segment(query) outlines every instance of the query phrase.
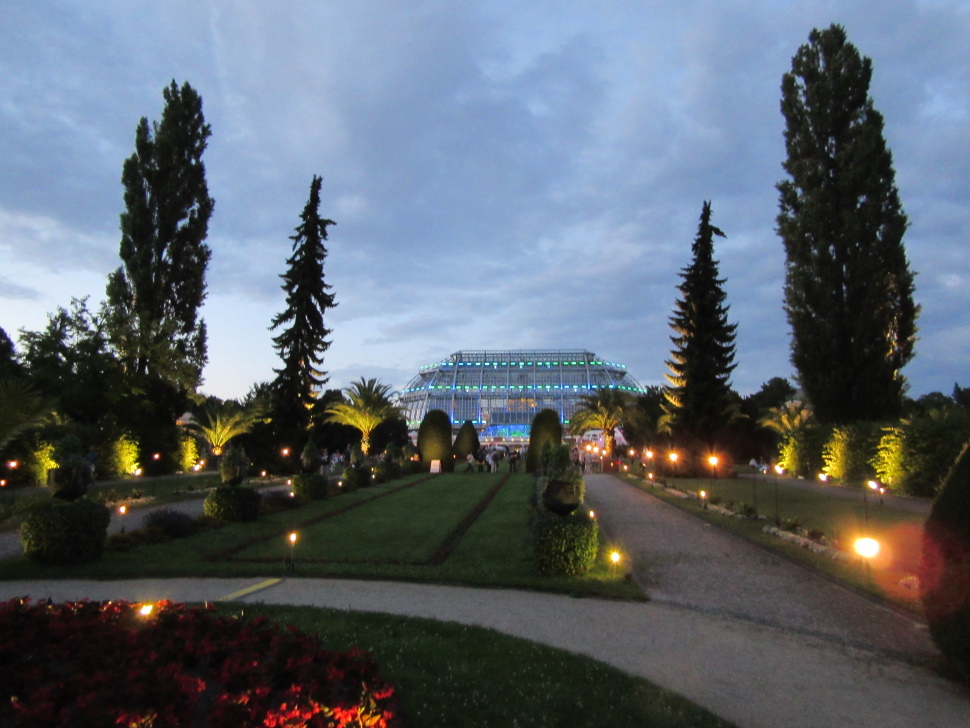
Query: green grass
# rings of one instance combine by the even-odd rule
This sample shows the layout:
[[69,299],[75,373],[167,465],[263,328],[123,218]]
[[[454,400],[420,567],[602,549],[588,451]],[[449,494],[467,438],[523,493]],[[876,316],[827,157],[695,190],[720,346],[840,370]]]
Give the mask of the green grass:
[[[756,481],[752,479],[677,479],[669,482],[674,488],[686,492],[706,491],[722,501],[722,505],[730,502],[752,504],[757,500],[757,510],[766,520],[751,520],[726,516],[704,509],[701,501],[677,497],[665,489],[628,476],[627,481],[672,505],[691,513],[723,529],[868,594],[885,600],[919,614],[921,610],[917,592],[900,587],[901,578],[915,574],[921,547],[921,532],[926,516],[880,503],[877,496],[868,498],[868,506],[862,501],[862,491],[852,492],[858,498],[847,498],[835,493],[818,492],[790,484],[786,478]],[[779,519],[798,519],[803,529],[816,529],[830,538],[836,538],[845,549],[859,537],[865,535],[875,538],[883,545],[883,553],[867,567],[860,559],[844,562],[836,561],[784,541],[762,531],[765,525],[774,525],[776,487]]]
[[508,636],[492,630],[430,620],[323,609],[236,604],[219,606],[222,613],[266,614],[270,618],[320,635],[328,649],[341,650],[356,646],[373,651],[382,674],[396,687],[402,711],[415,728],[518,726],[522,728],[576,728],[608,726],[612,728],[729,728],[730,724],[680,696],[590,658]]
[[[525,474],[513,475],[482,511],[484,495],[504,477],[497,474],[450,474],[422,480],[422,476],[411,476],[265,516],[254,523],[236,524],[156,545],[138,547],[128,551],[107,551],[99,562],[73,567],[44,567],[22,558],[0,563],[0,579],[77,578],[113,579],[163,577],[216,577],[267,576],[373,578],[552,591],[576,595],[628,599],[645,599],[641,591],[624,573],[611,571],[604,554],[592,571],[580,577],[543,577],[535,574],[530,559],[528,524],[533,477]],[[296,531],[295,571],[288,571],[286,561],[292,550],[287,536]],[[456,541],[449,540],[463,521],[471,521]],[[434,558],[445,549],[445,559]]]

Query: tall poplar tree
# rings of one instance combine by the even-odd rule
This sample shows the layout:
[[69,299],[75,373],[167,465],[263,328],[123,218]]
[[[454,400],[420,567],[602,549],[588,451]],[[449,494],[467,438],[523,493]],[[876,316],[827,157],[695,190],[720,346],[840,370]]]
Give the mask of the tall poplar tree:
[[288,272],[282,275],[287,307],[272,320],[271,330],[284,327],[272,341],[283,363],[282,369],[274,369],[277,375],[272,387],[277,404],[276,415],[277,433],[308,428],[321,387],[330,379],[320,367],[324,353],[331,343],[326,339],[331,333],[324,321],[325,312],[337,305],[334,297],[324,279],[324,265],[327,252],[325,245],[328,226],[336,224],[332,220],[321,218],[319,213],[321,178],[314,175],[310,189],[310,196],[300,217],[302,221],[295,231],[292,256],[287,260]]
[[730,385],[730,375],[734,368],[736,324],[728,323],[728,307],[725,303],[724,280],[718,277],[718,264],[714,257],[713,236],[725,237],[723,232],[711,224],[711,202],[704,202],[697,235],[692,245],[693,263],[681,271],[680,298],[669,321],[675,335],[670,337],[675,347],[666,363],[670,371],[666,376],[669,383],[664,392],[662,427],[676,437],[684,437],[712,445],[717,436],[729,424],[736,408],[736,401]]
[[783,76],[781,109],[786,121],[785,137],[787,158],[783,165],[790,178],[779,183],[780,211],[776,223],[786,251],[785,308],[792,331],[791,360],[818,421],[837,424],[894,417],[900,415],[905,382],[901,370],[913,355],[919,307],[913,302],[914,284],[902,240],[908,223],[895,187],[892,157],[883,137],[883,120],[868,94],[872,71],[870,58],[861,57],[841,26],[834,25],[823,31],[814,30],[792,59],[792,71]]
[[110,275],[107,286],[107,306],[110,337],[128,374],[138,379],[150,378],[177,391],[192,392],[198,386],[207,357],[206,324],[197,316],[206,296],[206,269],[212,253],[205,242],[214,203],[208,192],[202,157],[212,130],[203,117],[201,96],[186,82],[179,88],[174,81],[163,92],[165,103],[161,121],[150,123],[143,117],[136,128],[135,153],[124,162],[122,176],[125,210],[120,217],[122,266]]

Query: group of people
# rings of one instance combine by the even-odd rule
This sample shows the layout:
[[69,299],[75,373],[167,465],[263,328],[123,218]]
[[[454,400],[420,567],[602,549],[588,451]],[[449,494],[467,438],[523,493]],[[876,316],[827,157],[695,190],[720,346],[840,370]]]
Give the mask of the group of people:
[[[505,450],[498,448],[488,448],[482,447],[475,453],[469,453],[466,457],[467,465],[464,472],[474,472],[477,467],[479,473],[487,471],[494,473],[498,472],[499,464],[506,456]],[[508,453],[509,468],[511,473],[517,472],[521,454],[517,448]]]

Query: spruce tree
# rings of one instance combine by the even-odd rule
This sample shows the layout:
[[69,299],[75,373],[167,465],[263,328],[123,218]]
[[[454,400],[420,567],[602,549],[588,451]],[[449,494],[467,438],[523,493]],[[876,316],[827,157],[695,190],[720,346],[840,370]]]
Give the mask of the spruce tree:
[[711,444],[732,419],[736,403],[730,384],[730,375],[734,368],[736,324],[728,323],[728,307],[725,303],[724,280],[718,277],[718,264],[714,257],[713,236],[725,237],[723,232],[711,224],[711,204],[704,202],[698,230],[692,246],[693,262],[681,271],[680,298],[669,321],[675,335],[670,337],[675,347],[666,363],[670,371],[666,376],[669,383],[665,390],[663,427],[675,436],[698,440]]
[[273,343],[283,363],[281,369],[274,369],[277,375],[272,386],[277,405],[275,418],[278,434],[309,427],[320,389],[330,379],[321,367],[324,352],[331,346],[327,338],[332,332],[325,325],[324,314],[337,305],[324,276],[326,253],[327,227],[335,224],[332,220],[321,218],[319,212],[322,178],[313,176],[309,198],[300,217],[302,221],[291,238],[293,253],[287,261],[288,272],[280,276],[284,282],[282,288],[287,294],[285,310],[273,318],[271,331],[283,327],[279,335],[273,338]]
[[783,166],[790,178],[779,183],[780,211],[776,223],[786,251],[785,308],[792,332],[791,359],[817,418],[824,423],[839,424],[899,416],[905,383],[900,371],[913,355],[919,307],[913,301],[914,285],[902,241],[908,223],[895,187],[892,158],[883,137],[883,120],[868,94],[872,70],[870,59],[861,57],[841,26],[834,25],[823,31],[814,30],[793,58],[791,72],[783,76],[781,109],[786,121],[785,137],[787,158]]
[[136,130],[135,153],[124,162],[122,176],[125,210],[120,217],[122,266],[110,275],[107,286],[107,312],[111,342],[118,352],[128,374],[138,380],[147,377],[181,393],[193,392],[201,381],[201,372],[207,360],[207,338],[205,324],[197,315],[206,295],[206,269],[212,253],[205,242],[214,203],[208,192],[202,157],[212,130],[203,118],[201,96],[186,82],[179,88],[174,81],[163,92],[165,103],[161,121],[150,124],[143,116]]

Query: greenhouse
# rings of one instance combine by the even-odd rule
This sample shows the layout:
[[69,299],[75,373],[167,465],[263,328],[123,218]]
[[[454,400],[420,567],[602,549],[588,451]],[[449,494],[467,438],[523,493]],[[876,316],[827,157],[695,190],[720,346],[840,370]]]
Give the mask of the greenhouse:
[[400,394],[399,402],[410,429],[416,430],[429,410],[438,409],[447,413],[456,429],[468,419],[475,425],[484,441],[514,442],[527,440],[532,420],[541,409],[551,409],[559,413],[561,421],[567,425],[582,396],[601,388],[615,388],[637,395],[645,390],[628,372],[624,365],[607,361],[590,352],[582,350],[511,350],[506,351],[458,351],[444,360],[423,367]]

